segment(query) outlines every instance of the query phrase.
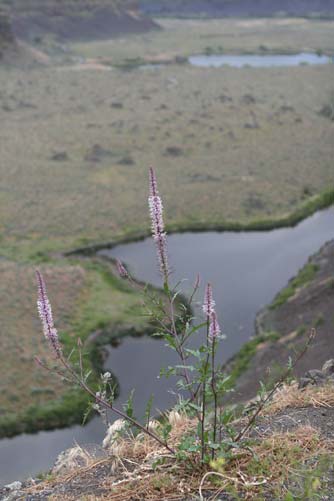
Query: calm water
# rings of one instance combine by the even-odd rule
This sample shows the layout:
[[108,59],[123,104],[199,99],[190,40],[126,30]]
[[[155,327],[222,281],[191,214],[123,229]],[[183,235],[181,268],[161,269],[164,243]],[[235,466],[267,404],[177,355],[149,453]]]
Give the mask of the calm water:
[[[175,271],[172,279],[189,278],[189,282],[183,282],[185,293],[199,271],[203,286],[198,298],[202,300],[204,284],[209,280],[213,284],[219,317],[226,337],[219,358],[224,361],[237,351],[254,332],[253,326],[256,313],[267,304],[307,260],[308,256],[315,252],[327,241],[334,238],[334,207],[314,215],[293,228],[280,229],[267,232],[189,233],[171,235],[168,242],[171,263]],[[151,394],[155,394],[155,409],[165,409],[174,401],[169,381],[157,379],[160,366],[166,366],[174,360],[172,354],[161,341],[144,337],[125,339],[118,348],[111,348],[105,369],[110,369],[119,377],[121,394],[119,404],[124,401],[130,389],[136,388],[135,405],[140,416],[144,411],[145,403]],[[27,477],[48,469],[53,463],[59,452],[73,445],[74,440],[81,444],[100,443],[104,435],[104,428],[97,417],[85,427],[76,426],[71,428],[29,435],[22,435],[12,439],[0,440],[0,484]],[[155,254],[151,239],[140,242],[119,246],[111,250],[101,251],[103,255],[117,257],[127,263],[134,275],[140,279],[159,285],[160,281],[155,264]]]
[[268,67],[297,66],[303,64],[308,64],[312,65],[317,64],[327,64],[333,59],[325,55],[318,56],[317,54],[309,53],[298,53],[300,54],[286,55],[273,54],[255,55],[197,55],[189,57],[190,64],[201,67],[213,67],[218,68],[227,65],[239,68],[246,66],[257,67]]

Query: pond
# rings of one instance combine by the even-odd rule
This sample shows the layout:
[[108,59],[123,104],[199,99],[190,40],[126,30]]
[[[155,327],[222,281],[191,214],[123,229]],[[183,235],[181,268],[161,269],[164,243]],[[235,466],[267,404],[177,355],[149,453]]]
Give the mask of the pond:
[[[208,281],[212,282],[221,324],[226,337],[219,355],[221,361],[225,361],[240,349],[254,332],[254,321],[256,313],[265,305],[269,303],[276,294],[300,268],[311,254],[316,252],[326,241],[334,238],[334,207],[313,215],[293,228],[285,228],[263,232],[209,232],[176,234],[169,236],[168,244],[171,264],[174,270],[173,279],[188,278],[190,282],[182,282],[185,292],[194,279],[196,272],[200,273],[202,284],[198,300],[202,300],[204,284]],[[136,388],[135,405],[139,415],[143,414],[146,402],[151,394],[155,394],[154,408],[161,410],[168,408],[174,400],[169,381],[157,378],[160,368],[173,362],[174,358],[162,341],[146,337],[138,338],[127,338],[116,348],[111,348],[105,367],[116,375],[120,383],[120,395],[118,405],[122,403],[132,388]],[[23,435],[0,441],[0,484],[37,474],[50,468],[61,451],[73,445],[74,441],[80,444],[101,443],[105,430],[99,418],[95,418],[85,427],[75,426],[67,429],[43,432],[33,435]],[[99,255],[121,258],[138,279],[160,285],[160,280],[156,265],[155,253],[151,238],[143,241],[118,246],[110,250],[100,251]]]
[[326,55],[319,55],[312,53],[299,53],[297,54],[271,54],[251,55],[247,54],[235,55],[228,54],[206,55],[196,55],[189,57],[189,63],[194,66],[203,67],[210,67],[219,68],[226,65],[239,68],[247,66],[254,67],[278,67],[297,66],[305,64],[316,65],[329,63],[334,59]]

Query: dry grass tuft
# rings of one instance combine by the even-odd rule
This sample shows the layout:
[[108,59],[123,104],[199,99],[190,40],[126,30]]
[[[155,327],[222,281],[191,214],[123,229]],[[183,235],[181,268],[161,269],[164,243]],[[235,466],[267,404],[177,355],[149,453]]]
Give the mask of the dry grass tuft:
[[327,408],[334,407],[334,386],[332,382],[322,386],[308,386],[302,390],[298,388],[298,384],[295,382],[290,385],[284,385],[278,389],[274,396],[273,401],[262,412],[263,415],[273,415],[287,408],[318,407],[323,407]]
[[[292,478],[297,474],[304,479],[316,468],[322,458],[330,457],[334,449],[334,441],[322,437],[317,429],[304,425],[288,433],[276,432],[269,436],[261,436],[252,441],[249,448],[234,449],[231,460],[219,459],[209,466],[202,467],[191,454],[188,462],[177,461],[175,457],[158,447],[154,441],[141,434],[136,437],[120,435],[117,442],[117,454],[92,462],[84,467],[75,471],[31,488],[29,494],[42,493],[44,489],[53,490],[53,500],[72,500],[77,499],[119,501],[140,501],[144,499],[150,501],[162,499],[172,501],[188,499],[199,494],[201,499],[216,499],[222,492],[234,495],[242,495],[244,499],[263,499],[263,495],[273,495],[282,500],[290,485]],[[171,417],[175,424],[172,429],[170,445],[176,447],[184,435],[195,431],[196,422],[184,416]],[[99,491],[91,489],[95,485]]]

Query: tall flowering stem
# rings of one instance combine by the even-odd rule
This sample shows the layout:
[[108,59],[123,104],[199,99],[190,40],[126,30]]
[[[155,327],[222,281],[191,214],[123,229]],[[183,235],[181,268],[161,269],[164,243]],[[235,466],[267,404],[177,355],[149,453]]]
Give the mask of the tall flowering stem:
[[165,285],[168,285],[168,279],[169,273],[167,249],[167,241],[163,218],[163,207],[161,198],[158,191],[156,176],[153,168],[150,168],[149,173],[149,196],[148,200],[151,220],[152,234],[154,241],[156,245],[159,267],[163,277]]
[[[217,317],[216,311],[213,311],[210,318],[209,333],[209,340],[212,345],[211,348],[211,385],[214,402],[214,411],[213,434],[213,443],[217,442],[216,441],[217,433],[217,424],[218,402],[218,397],[216,385],[216,374],[215,357],[216,347],[217,341],[221,332]],[[212,449],[211,455],[213,460],[215,457],[215,451],[216,450]]]
[[[170,453],[175,454],[175,450],[170,447],[165,439],[160,437],[154,432],[148,429],[139,422],[121,410],[114,407],[113,402],[108,400],[106,393],[97,392],[88,386],[87,381],[87,376],[85,377],[82,370],[82,362],[81,341],[78,340],[78,344],[80,365],[80,372],[78,373],[63,354],[56,329],[54,326],[51,305],[47,295],[46,286],[42,274],[36,269],[36,273],[38,284],[38,297],[37,306],[43,327],[43,331],[58,359],[59,364],[63,366],[67,375],[65,379],[79,385],[85,391],[92,397],[96,405],[100,406],[104,409],[113,411],[117,415],[131,424],[166,448]],[[36,363],[49,371],[61,376],[63,380],[65,375],[56,369],[51,369],[36,356]]]
[[[206,333],[207,355],[204,367],[204,372],[205,376],[202,389],[202,429],[202,461],[205,453],[204,441],[205,423],[206,395],[206,378],[210,368],[209,357],[211,352],[211,385],[214,402],[214,412],[213,435],[213,443],[216,443],[217,429],[218,397],[216,386],[216,376],[215,359],[216,343],[221,332],[215,309],[215,301],[213,297],[212,287],[210,283],[208,283],[205,289],[204,299],[202,309],[206,316],[207,331]],[[213,460],[215,456],[215,451],[213,447],[211,454]]]
[[60,358],[62,354],[61,346],[60,345],[57,331],[55,327],[52,314],[52,310],[50,302],[48,298],[46,287],[43,276],[39,270],[36,270],[36,274],[38,285],[38,295],[37,306],[40,318],[42,323],[44,335],[49,342],[57,358]]
[[214,344],[221,333],[220,327],[218,322],[217,315],[215,311],[213,311],[210,317],[209,334],[209,341]]

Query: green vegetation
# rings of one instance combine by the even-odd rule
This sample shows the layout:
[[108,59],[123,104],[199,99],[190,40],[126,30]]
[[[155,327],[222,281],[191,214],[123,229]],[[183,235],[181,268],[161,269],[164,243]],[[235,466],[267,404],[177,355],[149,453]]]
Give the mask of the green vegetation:
[[304,286],[313,280],[319,268],[318,266],[312,263],[308,263],[301,269],[297,276],[290,281],[287,287],[280,291],[270,306],[270,309],[274,309],[284,304],[296,293],[297,289]]
[[[29,265],[21,266],[19,271],[14,263],[5,261],[2,265],[2,280],[0,292],[1,318],[5,318],[2,324],[1,339],[2,348],[0,358],[2,370],[0,406],[1,410],[0,427],[0,437],[13,435],[23,432],[30,432],[81,423],[88,404],[88,397],[77,389],[70,389],[50,373],[45,371],[34,362],[33,356],[37,355],[46,361],[49,357],[49,347],[41,335],[39,323],[36,323],[35,301],[30,301],[35,289],[34,269]],[[124,282],[112,275],[110,267],[107,263],[73,260],[54,264],[50,263],[41,267],[47,279],[54,307],[54,315],[66,353],[70,353],[80,337],[89,356],[86,360],[85,370],[92,369],[91,382],[94,387],[97,383],[97,378],[102,369],[100,345],[122,335],[133,335],[146,333],[152,331],[144,317],[137,314],[140,302],[138,295],[124,286]],[[90,342],[89,336],[95,332],[97,338],[94,343]],[[10,309],[4,300],[6,295],[8,301],[15,302]]]
[[246,371],[259,346],[263,343],[276,341],[280,338],[280,334],[276,332],[269,332],[257,336],[245,343],[235,356],[232,359],[228,364],[228,367],[231,367],[231,371],[229,373],[230,378],[229,381],[229,385],[233,387],[238,378]]

